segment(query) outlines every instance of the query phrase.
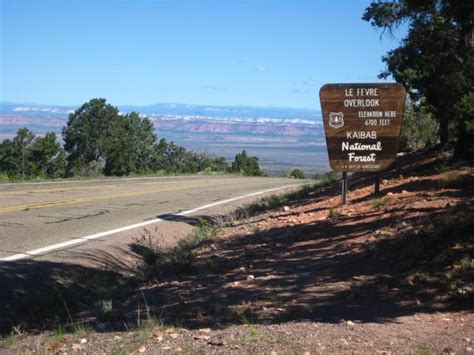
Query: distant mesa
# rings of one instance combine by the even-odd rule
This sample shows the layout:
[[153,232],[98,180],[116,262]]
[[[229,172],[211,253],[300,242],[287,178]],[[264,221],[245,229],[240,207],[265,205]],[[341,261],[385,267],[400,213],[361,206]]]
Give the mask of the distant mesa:
[[[284,108],[237,106],[211,106],[162,103],[144,106],[123,105],[118,107],[121,112],[125,113],[133,111],[149,117],[154,121],[156,129],[176,132],[228,134],[232,133],[303,137],[308,136],[319,136],[323,137],[321,113],[316,110]],[[0,105],[0,125],[2,129],[1,139],[7,138],[8,134],[14,134],[18,128],[26,126],[39,133],[49,130],[59,132],[66,122],[69,113],[73,112],[78,107],[70,106],[40,105],[9,103],[3,102]]]

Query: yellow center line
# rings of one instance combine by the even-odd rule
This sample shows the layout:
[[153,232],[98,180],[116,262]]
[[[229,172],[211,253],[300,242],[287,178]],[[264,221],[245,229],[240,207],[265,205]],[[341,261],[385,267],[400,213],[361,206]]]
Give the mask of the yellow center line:
[[[68,191],[72,190],[91,189],[100,189],[106,187],[116,187],[122,185],[119,183],[116,182],[112,183],[90,186],[85,186],[63,187],[48,188],[38,189],[28,189],[22,190],[4,191],[0,191],[0,195],[7,194],[19,195],[20,194],[28,194],[46,192]],[[184,181],[162,181],[150,183],[149,181],[144,184],[154,184],[158,183],[162,184],[177,183],[189,183],[189,181],[182,180]],[[123,184],[123,186],[135,186],[128,184]],[[234,179],[230,179],[226,181],[232,180],[236,180]],[[197,181],[202,181],[201,179]]]
[[[84,202],[96,201],[103,200],[126,197],[137,196],[160,192],[165,192],[174,191],[182,189],[190,189],[202,187],[210,186],[209,182],[203,184],[199,184],[190,186],[170,188],[164,188],[149,190],[130,192],[121,193],[117,193],[95,196],[88,196],[79,198],[60,200],[43,202],[43,203],[15,206],[0,208],[0,213],[18,211],[30,209],[37,209],[51,207],[61,205],[76,204]],[[231,181],[239,180],[242,181],[241,179],[230,179],[223,182],[218,183],[212,182],[212,186],[228,184]]]
[[[4,191],[0,192],[0,194],[14,194],[12,195],[26,194],[46,192],[65,191],[69,190],[88,189],[97,189],[102,187],[103,186],[99,186],[95,185],[97,186],[92,186],[72,187],[55,188],[43,189],[31,189],[16,191]],[[105,185],[108,186],[114,186],[112,185]]]

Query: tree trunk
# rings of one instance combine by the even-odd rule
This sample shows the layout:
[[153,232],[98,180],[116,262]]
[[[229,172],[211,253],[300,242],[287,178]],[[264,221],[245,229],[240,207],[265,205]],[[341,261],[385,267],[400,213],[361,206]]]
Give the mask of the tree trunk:
[[443,114],[440,118],[439,127],[439,136],[441,145],[443,146],[447,144],[449,139],[448,126],[448,118],[444,115]]

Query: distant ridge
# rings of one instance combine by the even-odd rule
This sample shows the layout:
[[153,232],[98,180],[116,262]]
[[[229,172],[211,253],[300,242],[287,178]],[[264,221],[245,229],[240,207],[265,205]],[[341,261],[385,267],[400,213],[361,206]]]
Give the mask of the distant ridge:
[[[320,119],[321,115],[320,111],[315,109],[272,107],[236,106],[197,105],[185,104],[163,103],[158,103],[149,105],[115,105],[123,112],[129,112],[134,111],[149,115],[171,115],[192,116],[215,117],[266,118],[287,119],[297,118],[302,119]],[[81,105],[48,105],[28,103],[22,103],[6,102],[0,102],[0,114],[13,114],[26,116],[33,115],[37,116],[39,113],[48,117],[65,117],[71,112],[77,109]]]

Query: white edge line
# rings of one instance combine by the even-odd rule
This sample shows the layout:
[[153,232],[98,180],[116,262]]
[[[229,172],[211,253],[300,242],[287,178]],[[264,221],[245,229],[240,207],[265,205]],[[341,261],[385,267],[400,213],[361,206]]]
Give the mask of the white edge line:
[[[28,251],[2,258],[0,258],[0,262],[15,261],[35,256],[74,245],[79,244],[86,243],[87,241],[107,236],[145,226],[152,224],[163,222],[164,220],[160,218],[156,218],[147,221],[110,230],[82,237],[40,248]],[[248,194],[228,199],[222,200],[178,213],[176,215],[184,216],[206,209],[231,202],[267,193],[290,188],[306,185],[307,184],[295,184],[282,187],[274,188]]]

